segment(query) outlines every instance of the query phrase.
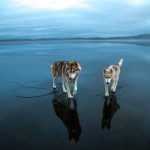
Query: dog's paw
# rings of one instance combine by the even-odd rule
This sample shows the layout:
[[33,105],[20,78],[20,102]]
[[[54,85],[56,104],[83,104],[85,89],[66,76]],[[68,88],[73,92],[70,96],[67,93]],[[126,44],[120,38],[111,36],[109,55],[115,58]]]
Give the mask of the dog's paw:
[[115,90],[114,88],[110,90],[114,93],[116,92],[116,89]]
[[115,88],[111,87],[111,91],[115,90],[113,89]]
[[108,97],[110,95],[108,93],[104,93],[106,94],[104,95]]
[[68,91],[64,89],[63,88],[63,92],[66,93]]
[[56,90],[56,86],[53,86],[53,90]]
[[75,90],[74,92],[73,90],[73,95],[76,95],[77,94],[77,90]]
[[67,99],[72,99],[74,97],[71,95],[67,97],[69,98]]

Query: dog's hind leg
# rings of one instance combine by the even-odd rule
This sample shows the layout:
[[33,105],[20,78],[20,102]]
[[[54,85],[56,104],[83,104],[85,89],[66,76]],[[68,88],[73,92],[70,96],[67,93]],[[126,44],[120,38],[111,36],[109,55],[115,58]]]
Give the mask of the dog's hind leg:
[[58,75],[55,73],[51,65],[51,72],[53,79],[53,88],[56,89],[56,80]]
[[119,78],[119,76],[118,76],[115,82],[115,84],[113,92],[117,91],[116,90],[117,85]]
[[116,90],[119,78],[119,75],[118,75],[114,83],[115,83],[114,86],[113,92],[117,91]]
[[54,76],[53,79],[53,88],[56,89],[56,82],[57,76]]
[[112,80],[111,91],[115,92],[115,87],[116,81],[114,80]]

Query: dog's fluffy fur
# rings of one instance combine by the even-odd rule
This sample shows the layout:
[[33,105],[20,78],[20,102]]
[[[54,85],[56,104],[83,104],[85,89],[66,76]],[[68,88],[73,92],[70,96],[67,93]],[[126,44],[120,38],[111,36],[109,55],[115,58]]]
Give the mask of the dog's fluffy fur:
[[121,59],[118,64],[112,65],[111,64],[108,68],[104,68],[103,73],[104,78],[105,92],[105,96],[109,96],[108,87],[108,86],[111,82],[111,91],[114,92],[116,91],[117,84],[119,79],[120,71],[121,67],[123,63],[123,59]]
[[77,92],[77,82],[78,76],[81,71],[81,67],[79,63],[75,61],[58,61],[54,62],[51,66],[51,71],[53,78],[53,88],[56,89],[56,80],[58,76],[62,77],[62,84],[63,92],[67,92],[68,96],[68,98],[73,98],[72,94],[71,96],[70,88],[70,84],[73,84],[74,85],[74,89],[73,94],[74,96]]

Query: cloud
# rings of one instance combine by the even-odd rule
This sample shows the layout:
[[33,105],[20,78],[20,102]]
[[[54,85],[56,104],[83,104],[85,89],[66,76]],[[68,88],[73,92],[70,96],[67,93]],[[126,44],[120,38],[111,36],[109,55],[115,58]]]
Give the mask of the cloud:
[[[1,20],[0,25],[6,26],[6,33],[8,28],[15,31],[14,28],[17,30],[26,28],[30,29],[35,28],[31,32],[40,32],[38,33],[46,32],[45,36],[52,36],[51,32],[55,36],[64,36],[68,37],[73,36],[109,36],[130,35],[134,35],[138,34],[149,33],[150,19],[150,8],[149,10],[150,4],[150,0],[90,0],[0,0],[2,1],[0,6],[1,10],[1,15],[0,13]],[[18,27],[14,26],[16,25],[21,25]],[[26,30],[25,32],[29,32],[31,31]],[[55,27],[57,28],[52,28],[52,26]],[[26,27],[23,26],[26,25]]]
[[11,0],[11,3],[15,6],[21,9],[39,10],[60,10],[72,8],[84,8],[88,7],[87,2],[86,4],[86,0]]
[[133,5],[143,5],[148,4],[148,0],[128,0],[129,3]]

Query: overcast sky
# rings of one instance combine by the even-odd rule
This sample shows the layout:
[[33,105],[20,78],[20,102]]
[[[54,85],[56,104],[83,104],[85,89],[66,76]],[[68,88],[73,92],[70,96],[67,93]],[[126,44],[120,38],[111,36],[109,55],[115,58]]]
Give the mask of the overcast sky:
[[17,38],[26,37],[24,38],[32,37],[36,38],[53,37],[95,37],[122,36],[143,34],[150,33],[150,0],[0,0],[0,39],[7,38]]

